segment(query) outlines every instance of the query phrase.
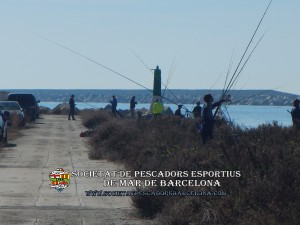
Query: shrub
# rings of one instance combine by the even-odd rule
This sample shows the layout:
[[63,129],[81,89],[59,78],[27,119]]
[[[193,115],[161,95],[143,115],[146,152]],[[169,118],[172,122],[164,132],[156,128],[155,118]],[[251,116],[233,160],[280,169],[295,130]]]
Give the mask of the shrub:
[[108,121],[111,118],[107,111],[103,110],[85,109],[87,110],[82,110],[80,113],[81,119],[82,117],[82,122],[84,126],[90,129],[94,129],[98,127],[101,124]]
[[[202,145],[199,133],[195,131],[194,121],[187,119],[182,123],[180,119],[170,116],[148,120],[137,121],[126,119],[118,120],[108,119],[96,119],[100,115],[91,116],[90,122],[86,122],[88,127],[93,127],[93,121],[98,125],[94,134],[90,141],[91,148],[90,157],[94,159],[105,158],[124,163],[129,170],[182,171],[241,171],[241,178],[220,178],[221,188],[227,192],[227,196],[221,197],[179,197],[171,196],[167,197],[137,196],[133,198],[133,203],[140,211],[143,216],[152,217],[158,216],[162,224],[209,224],[248,225],[253,224],[276,225],[300,224],[300,175],[299,171],[300,159],[300,131],[291,127],[282,127],[275,123],[262,125],[256,128],[248,129],[242,129],[237,126],[231,127],[222,123],[215,127],[215,138],[206,145]],[[152,187],[152,191],[175,190],[189,191],[218,190],[214,187],[158,187]]]

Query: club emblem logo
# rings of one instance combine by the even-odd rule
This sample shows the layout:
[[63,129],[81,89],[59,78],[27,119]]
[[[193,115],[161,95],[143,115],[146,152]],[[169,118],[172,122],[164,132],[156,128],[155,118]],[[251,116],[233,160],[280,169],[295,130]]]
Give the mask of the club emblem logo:
[[51,188],[55,188],[58,192],[61,192],[70,185],[70,172],[65,171],[63,168],[57,168],[57,169],[53,171],[49,174],[49,178],[51,182]]

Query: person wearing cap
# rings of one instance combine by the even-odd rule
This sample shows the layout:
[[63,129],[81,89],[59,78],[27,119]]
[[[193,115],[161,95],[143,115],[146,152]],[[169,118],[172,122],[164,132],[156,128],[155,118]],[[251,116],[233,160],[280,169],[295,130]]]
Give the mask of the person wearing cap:
[[203,144],[206,144],[208,140],[213,138],[213,134],[214,118],[213,112],[212,112],[214,108],[221,105],[226,100],[222,99],[220,101],[213,103],[214,100],[212,95],[210,94],[208,94],[204,96],[204,100],[206,104],[204,108],[203,107],[202,124],[201,132],[202,140]]
[[117,113],[117,108],[116,110],[117,106],[117,100],[114,94],[112,97],[113,98],[110,102],[112,106],[112,115],[116,117],[118,116],[116,115]]
[[200,101],[197,101],[196,105],[193,110],[192,112],[194,116],[195,119],[199,119],[201,117],[202,107],[200,105]]
[[291,112],[292,119],[293,125],[297,127],[298,128],[300,128],[300,109],[299,104],[300,106],[300,101],[299,99],[295,99],[297,100],[294,100],[293,104],[293,108]]
[[181,119],[183,116],[181,112],[181,109],[183,105],[179,104],[178,107],[175,112],[175,116],[179,116]]
[[71,116],[73,121],[74,119],[75,121],[74,113],[75,115],[75,104],[74,95],[71,95],[70,100],[69,98],[70,111],[68,116],[68,120],[71,120]]

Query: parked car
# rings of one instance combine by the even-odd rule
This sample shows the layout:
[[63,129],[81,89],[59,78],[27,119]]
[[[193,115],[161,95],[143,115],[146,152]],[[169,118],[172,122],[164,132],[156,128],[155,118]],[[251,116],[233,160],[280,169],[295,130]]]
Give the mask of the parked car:
[[8,111],[10,116],[9,120],[7,121],[8,125],[12,125],[12,123],[14,123],[19,126],[23,126],[25,118],[23,110],[17,101],[0,101],[0,111],[5,112],[3,111]]
[[35,95],[29,94],[24,94],[14,93],[10,93],[7,98],[8,101],[17,101],[23,110],[25,117],[25,119],[31,121],[35,121],[36,118],[39,118],[39,108],[38,103],[39,103],[34,96]]

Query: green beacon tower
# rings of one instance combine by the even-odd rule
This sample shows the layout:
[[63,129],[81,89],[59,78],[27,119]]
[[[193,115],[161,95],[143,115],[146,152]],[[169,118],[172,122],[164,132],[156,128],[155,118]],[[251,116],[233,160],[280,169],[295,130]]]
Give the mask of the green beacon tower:
[[158,101],[162,103],[161,90],[161,71],[158,65],[155,70],[154,68],[154,73],[153,90],[153,96],[150,108],[151,113],[152,111],[152,110],[154,102]]

